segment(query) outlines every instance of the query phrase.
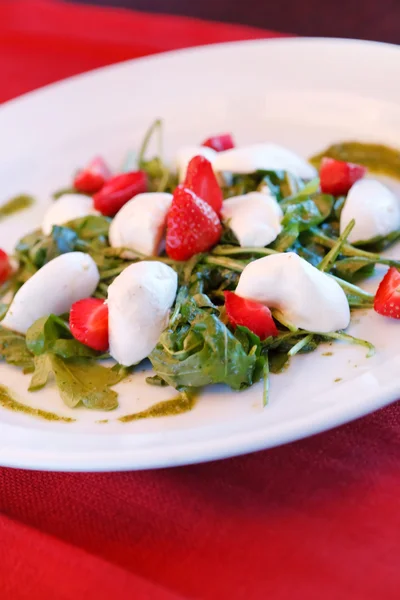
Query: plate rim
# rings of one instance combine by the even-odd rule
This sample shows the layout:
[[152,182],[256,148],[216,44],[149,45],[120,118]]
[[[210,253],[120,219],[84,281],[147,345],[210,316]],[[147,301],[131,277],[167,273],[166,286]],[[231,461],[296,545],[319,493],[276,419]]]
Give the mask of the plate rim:
[[373,46],[391,49],[400,52],[400,44],[355,38],[326,37],[320,36],[302,36],[297,37],[292,34],[283,34],[282,37],[272,38],[259,38],[204,44],[156,53],[135,58],[127,59],[92,69],[63,78],[19,95],[0,104],[0,111],[4,109],[36,96],[40,94],[79,80],[99,74],[108,72],[114,70],[119,67],[123,67],[133,63],[143,63],[156,61],[162,59],[171,58],[185,54],[197,53],[205,51],[213,51],[219,48],[226,48],[232,46],[245,46],[271,44],[296,44],[319,43],[346,44],[372,47]]
[[[73,455],[59,451],[50,457],[48,452],[44,455],[39,451],[23,452],[23,458],[19,453],[19,446],[15,443],[14,452],[10,454],[10,445],[0,447],[0,465],[8,467],[62,471],[117,471],[157,468],[199,463],[235,456],[297,441],[333,428],[364,416],[395,401],[399,397],[400,383],[396,392],[394,386],[382,387],[382,393],[366,401],[364,406],[349,406],[347,410],[333,405],[321,411],[317,418],[308,420],[303,416],[287,422],[288,426],[281,428],[271,436],[268,425],[253,432],[252,438],[246,430],[223,436],[217,443],[215,438],[210,441],[201,440],[180,442],[176,445],[160,446],[161,451],[155,457],[152,453],[157,446],[107,452],[108,460],[101,462],[96,459],[93,452]],[[400,46],[392,43],[342,38],[304,37],[282,37],[280,38],[258,38],[250,40],[210,44],[158,53],[138,58],[129,59],[94,69],[68,77],[33,90],[3,103],[0,108],[0,112],[11,109],[41,95],[53,92],[74,84],[82,80],[127,68],[132,64],[143,63],[155,63],[178,56],[214,52],[220,48],[274,45],[299,45],[321,43],[333,46],[338,45],[385,48],[396,51],[400,60]],[[57,435],[65,436],[104,437],[104,434],[86,434],[58,429]],[[28,427],[0,423],[2,427],[27,430]],[[134,433],[126,432],[122,436],[134,436]],[[121,435],[109,432],[108,436]],[[263,435],[268,435],[267,441],[263,440]]]

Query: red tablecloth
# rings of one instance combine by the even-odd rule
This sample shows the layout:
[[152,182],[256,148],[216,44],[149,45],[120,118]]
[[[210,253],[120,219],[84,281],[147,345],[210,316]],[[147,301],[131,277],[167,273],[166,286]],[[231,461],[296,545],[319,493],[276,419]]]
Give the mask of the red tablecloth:
[[[400,597],[400,403],[356,422],[301,442],[239,458],[204,465],[148,472],[105,474],[57,474],[0,469],[0,600],[158,599],[279,600],[396,600]],[[205,23],[200,21],[40,1],[0,0],[0,95],[3,100],[65,76],[119,60],[188,45],[274,35],[244,27]]]

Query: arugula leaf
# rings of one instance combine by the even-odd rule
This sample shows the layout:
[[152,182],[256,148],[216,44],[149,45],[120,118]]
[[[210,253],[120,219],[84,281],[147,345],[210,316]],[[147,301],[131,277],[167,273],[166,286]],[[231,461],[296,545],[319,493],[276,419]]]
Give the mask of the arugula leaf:
[[283,201],[281,205],[284,212],[284,217],[282,221],[283,228],[293,224],[297,224],[300,231],[305,231],[312,227],[318,225],[327,219],[331,213],[333,208],[333,197],[326,194],[316,194],[311,198],[306,198],[300,197],[296,197],[292,199]]
[[379,173],[397,178],[400,178],[400,154],[399,150],[383,145],[379,144],[346,141],[332,145],[319,154],[311,158],[310,162],[315,166],[318,167],[323,157],[329,157],[338,160],[364,165],[372,172]]
[[69,222],[65,225],[77,234],[78,238],[82,240],[90,241],[100,237],[106,239],[108,235],[111,219],[107,217],[103,216],[90,215]]
[[333,267],[334,274],[341,278],[353,283],[366,278],[372,275],[376,266],[370,259],[361,257],[351,257],[349,258],[344,258],[336,261]]
[[397,230],[385,236],[378,236],[370,240],[363,242],[358,242],[352,245],[356,247],[365,248],[369,251],[376,252],[381,252],[396,243],[400,238],[400,231]]
[[53,373],[62,399],[67,406],[73,408],[81,403],[87,408],[101,410],[110,410],[114,409],[118,406],[117,395],[115,391],[110,389],[110,386],[115,385],[120,379],[117,373],[111,369],[106,368],[90,360],[80,360],[76,359],[65,360],[58,356],[54,355],[48,355]]
[[288,250],[296,241],[298,237],[300,232],[299,225],[297,222],[289,222],[275,240],[269,247],[279,252],[284,252]]
[[31,391],[36,391],[42,389],[47,383],[50,376],[52,372],[52,366],[51,359],[50,355],[46,354],[42,354],[34,357],[34,371],[30,383],[28,390]]
[[241,195],[256,191],[265,191],[266,187],[279,201],[286,197],[298,192],[303,186],[302,182],[286,172],[282,171],[259,170],[253,173],[242,175],[233,175],[232,181],[231,185],[223,187],[223,192],[225,200],[233,196]]
[[123,379],[128,372],[127,368],[116,365],[110,369],[95,363],[95,358],[101,358],[100,354],[77,341],[72,336],[68,326],[62,318],[53,315],[37,320],[29,329],[26,336],[26,346],[34,356],[34,371],[29,388],[30,392],[37,390],[45,386],[52,372],[62,399],[70,407],[76,406],[81,402],[88,408],[110,410],[117,406],[117,394],[109,388]]
[[289,365],[290,357],[287,352],[275,352],[268,354],[269,358],[269,369],[271,373],[276,374],[283,372]]
[[0,321],[4,318],[8,310],[9,306],[9,304],[1,302],[0,303]]
[[66,322],[62,319],[54,315],[51,315],[38,319],[28,330],[26,336],[26,345],[30,352],[37,356],[47,353],[52,353],[64,358],[68,358],[85,357],[89,358],[94,357],[99,357],[100,353],[82,344],[73,337]]
[[[52,194],[53,200],[57,200],[58,199],[62,196],[66,194],[77,194],[75,193],[83,194],[85,193],[81,192],[80,192],[73,187],[65,187],[67,188],[62,188],[56,191]],[[85,194],[85,195],[89,195],[87,194]]]
[[34,203],[34,199],[31,195],[21,194],[11,199],[0,207],[0,221],[5,218],[25,209],[29,208]]
[[251,354],[256,357],[252,379],[252,383],[258,382],[263,376],[266,359],[266,355],[262,354],[263,348],[260,338],[246,327],[241,326],[237,326],[234,333],[235,338],[240,342],[247,355]]
[[146,383],[149,383],[147,384],[155,386],[160,387],[165,387],[169,385],[162,379],[157,375],[154,376],[150,376],[146,378]]
[[341,214],[346,198],[345,196],[341,196],[337,198],[336,197],[334,204],[333,211],[333,215],[336,221],[340,221]]
[[24,336],[18,333],[11,331],[0,326],[0,358],[4,359],[9,364],[14,365],[23,369],[24,373],[31,373],[34,369],[33,357],[26,345]]
[[150,360],[157,375],[173,387],[179,389],[183,387],[201,387],[213,383],[225,383],[233,389],[238,390],[252,384],[258,363],[256,353],[247,353],[242,345],[215,314],[211,314],[205,310],[198,308],[193,298],[182,292],[178,297],[179,315],[174,311],[169,328],[162,334],[156,347],[149,356]]

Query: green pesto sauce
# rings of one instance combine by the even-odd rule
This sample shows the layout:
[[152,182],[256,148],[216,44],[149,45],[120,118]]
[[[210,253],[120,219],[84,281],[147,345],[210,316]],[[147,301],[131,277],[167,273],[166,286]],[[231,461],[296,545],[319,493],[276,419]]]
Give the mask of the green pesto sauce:
[[23,404],[13,398],[8,389],[4,386],[0,384],[0,406],[9,410],[26,414],[37,417],[42,418],[48,421],[74,422],[75,419],[67,417],[60,416],[54,413],[49,412],[39,409],[33,408],[29,406]]
[[119,418],[119,421],[124,422],[124,423],[146,418],[150,418],[170,416],[179,415],[192,410],[196,402],[196,398],[195,395],[183,394],[183,393],[175,398],[157,403],[149,408],[143,411],[129,415],[124,416]]
[[338,377],[340,378],[336,378],[334,381],[334,382],[338,382],[342,381],[342,378]]
[[328,157],[343,161],[356,163],[366,166],[371,172],[400,179],[400,150],[392,148],[386,145],[369,143],[355,142],[348,141],[335,144],[329,147],[324,151],[312,157],[310,161],[315,167],[319,167],[320,162],[323,157]]
[[0,207],[0,220],[1,220],[18,212],[26,209],[30,207],[34,202],[34,197],[27,195],[20,195],[11,199],[6,203]]

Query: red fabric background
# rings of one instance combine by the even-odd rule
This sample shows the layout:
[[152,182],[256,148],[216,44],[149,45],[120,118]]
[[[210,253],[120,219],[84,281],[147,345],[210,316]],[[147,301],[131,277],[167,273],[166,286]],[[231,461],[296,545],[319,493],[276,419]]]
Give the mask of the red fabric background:
[[[339,429],[287,446],[221,462],[183,468],[133,473],[97,474],[59,474],[0,469],[0,599],[5,600],[140,599],[281,600],[397,600],[400,596],[400,511],[400,403]],[[88,7],[66,6],[50,1],[0,1],[0,93],[3,100],[55,80],[94,67],[153,52],[196,44],[271,35],[247,28]]]

